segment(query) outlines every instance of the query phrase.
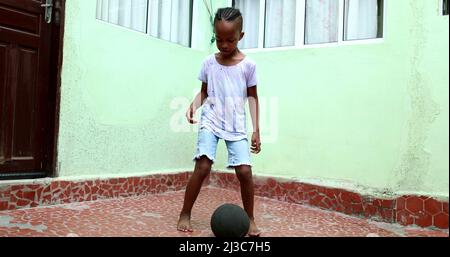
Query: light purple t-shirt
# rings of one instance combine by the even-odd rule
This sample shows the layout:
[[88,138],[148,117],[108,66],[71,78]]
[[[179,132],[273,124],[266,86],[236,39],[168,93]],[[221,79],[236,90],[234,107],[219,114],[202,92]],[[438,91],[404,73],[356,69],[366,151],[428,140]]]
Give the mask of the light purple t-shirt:
[[256,64],[246,56],[240,63],[230,66],[225,66],[218,63],[214,54],[209,56],[204,60],[201,71],[198,78],[208,85],[207,92],[208,96],[203,106],[200,123],[200,128],[206,128],[220,138],[229,141],[236,141],[247,138],[246,119],[245,106],[247,99],[247,88],[252,87],[257,85],[256,70]]

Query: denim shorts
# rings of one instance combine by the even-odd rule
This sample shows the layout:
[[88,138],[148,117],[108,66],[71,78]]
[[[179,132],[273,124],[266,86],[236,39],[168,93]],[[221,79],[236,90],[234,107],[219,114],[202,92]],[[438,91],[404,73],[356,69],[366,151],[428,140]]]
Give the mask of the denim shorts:
[[[247,138],[237,141],[230,141],[224,140],[226,144],[228,152],[228,163],[227,168],[231,169],[237,166],[243,165],[247,165],[251,166],[249,147]],[[198,139],[197,144],[196,153],[193,160],[195,161],[201,157],[201,156],[205,156],[209,159],[214,163],[215,159],[218,142],[220,138],[205,128],[201,128],[198,133]]]

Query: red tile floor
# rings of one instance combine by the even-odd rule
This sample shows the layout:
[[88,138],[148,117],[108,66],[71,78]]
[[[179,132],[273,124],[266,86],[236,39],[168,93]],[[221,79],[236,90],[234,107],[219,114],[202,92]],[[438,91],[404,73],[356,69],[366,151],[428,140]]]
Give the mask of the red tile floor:
[[[208,186],[203,188],[193,210],[192,217],[193,233],[185,233],[176,231],[176,225],[180,208],[183,201],[184,191],[169,192],[157,195],[137,196],[125,198],[99,200],[86,202],[65,204],[16,210],[0,211],[0,237],[172,237],[192,236],[197,237],[213,237],[210,227],[210,216],[217,207],[224,203],[234,203],[242,206],[239,192],[216,188]],[[449,237],[449,230],[425,229],[414,226],[407,227],[396,224],[391,224],[372,221],[304,205],[289,203],[261,197],[255,197],[255,205],[256,221],[262,231],[262,237]]]

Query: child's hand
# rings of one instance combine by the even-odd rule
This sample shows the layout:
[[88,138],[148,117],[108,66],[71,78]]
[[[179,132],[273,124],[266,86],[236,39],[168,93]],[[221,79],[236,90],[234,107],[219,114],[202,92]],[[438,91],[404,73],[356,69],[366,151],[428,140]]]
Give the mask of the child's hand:
[[195,111],[194,113],[194,110],[192,106],[190,106],[185,115],[187,119],[187,121],[191,124],[195,124],[198,122],[193,119]]
[[252,142],[251,148],[251,152],[255,154],[258,154],[261,150],[261,145],[260,136],[259,132],[253,132],[252,138],[251,142]]

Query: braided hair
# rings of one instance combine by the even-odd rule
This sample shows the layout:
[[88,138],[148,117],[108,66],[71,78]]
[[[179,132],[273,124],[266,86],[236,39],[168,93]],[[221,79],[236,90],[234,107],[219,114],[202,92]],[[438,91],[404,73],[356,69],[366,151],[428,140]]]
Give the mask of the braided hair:
[[219,21],[226,20],[224,21],[232,22],[237,21],[238,23],[240,32],[242,32],[243,26],[243,18],[241,13],[239,9],[232,7],[227,7],[225,8],[219,8],[215,16],[214,20],[214,24],[215,24]]

